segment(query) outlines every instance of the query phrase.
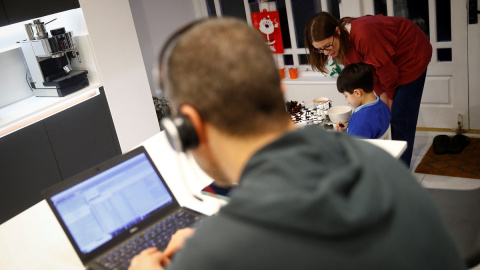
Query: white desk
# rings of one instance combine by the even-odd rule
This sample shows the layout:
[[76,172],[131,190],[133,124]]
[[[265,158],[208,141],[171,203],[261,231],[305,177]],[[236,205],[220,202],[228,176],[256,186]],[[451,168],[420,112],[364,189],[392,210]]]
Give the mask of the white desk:
[[[42,201],[0,226],[0,270],[21,270],[25,269],[32,270],[66,270],[79,270],[84,269],[82,264],[46,202]],[[212,182],[211,178],[204,174],[193,161],[181,156],[181,161],[185,167],[181,170],[176,155],[170,147],[163,133],[159,133],[146,141],[142,144],[147,150],[181,205],[186,206],[206,214],[214,214],[224,202],[207,196],[202,196],[203,202],[196,200],[186,188],[185,181],[196,194],[205,186]],[[394,156],[400,156],[406,146],[406,142],[367,140],[386,150]],[[180,171],[184,172],[186,181],[181,180]]]
[[[34,270],[66,270],[80,270],[84,267],[45,200],[43,200],[0,226],[0,270],[21,270],[25,269]],[[145,147],[180,204],[208,215],[215,213],[224,202],[207,196],[202,196],[203,203],[193,197],[186,187],[185,182],[187,182],[191,188],[196,194],[200,194],[200,190],[213,180],[201,171],[195,163],[184,156],[179,156],[184,168],[180,170],[177,155],[172,150],[162,132],[140,144]],[[182,180],[180,172],[184,172],[186,181]]]
[[407,142],[405,141],[388,140],[368,139],[361,139],[372,144],[380,148],[381,148],[390,154],[394,157],[398,159],[403,154],[407,147]]

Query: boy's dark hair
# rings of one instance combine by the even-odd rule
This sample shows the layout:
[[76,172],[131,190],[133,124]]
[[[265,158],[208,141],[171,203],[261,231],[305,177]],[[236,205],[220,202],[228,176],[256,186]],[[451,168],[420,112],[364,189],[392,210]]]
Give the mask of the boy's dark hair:
[[354,63],[345,67],[342,71],[338,77],[337,82],[337,88],[340,93],[348,92],[348,93],[352,94],[354,90],[359,88],[363,90],[364,92],[369,93],[373,91],[374,82],[373,79],[373,73],[369,65],[364,63]]

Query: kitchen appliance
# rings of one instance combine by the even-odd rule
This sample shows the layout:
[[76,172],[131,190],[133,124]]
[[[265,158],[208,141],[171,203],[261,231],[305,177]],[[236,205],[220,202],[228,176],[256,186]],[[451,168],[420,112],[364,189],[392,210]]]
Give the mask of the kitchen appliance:
[[[89,85],[87,75],[88,71],[84,70],[72,70],[70,61],[78,56],[72,32],[66,32],[64,28],[51,29],[50,34],[46,31],[45,24],[39,20],[34,20],[33,23],[25,24],[25,30],[28,38],[20,43],[27,69],[27,80],[35,96],[55,96],[62,97],[84,88]],[[37,34],[34,37],[34,28]]]

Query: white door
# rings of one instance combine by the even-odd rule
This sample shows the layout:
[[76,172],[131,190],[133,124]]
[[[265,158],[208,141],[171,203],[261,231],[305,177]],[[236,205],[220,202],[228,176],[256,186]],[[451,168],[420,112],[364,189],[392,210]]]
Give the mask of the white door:
[[[480,31],[479,14],[474,14],[476,10],[478,12],[480,5],[480,0],[476,0],[477,1],[477,5],[472,5],[472,9],[471,17],[469,17],[469,20],[474,20],[468,24],[468,48],[469,88],[469,119],[470,129],[480,130],[480,59],[479,55],[480,49]],[[471,0],[473,4],[475,0]]]
[[[429,36],[433,49],[433,54],[428,70],[417,127],[457,129],[458,114],[463,115],[463,128],[469,128],[469,59],[474,59],[476,63],[471,65],[470,77],[476,77],[476,82],[470,82],[470,87],[476,85],[475,89],[479,88],[478,44],[478,25],[469,26],[467,22],[467,0],[342,0],[340,6],[341,16],[357,16],[369,14],[382,14],[390,16],[397,16],[406,17],[417,23]],[[476,42],[477,50],[469,50],[468,41]],[[468,32],[476,34],[476,41],[468,39]],[[480,102],[478,100],[474,109],[470,105],[470,110],[475,109],[478,116]],[[477,129],[480,122],[476,122]],[[477,101],[479,94],[477,89]]]

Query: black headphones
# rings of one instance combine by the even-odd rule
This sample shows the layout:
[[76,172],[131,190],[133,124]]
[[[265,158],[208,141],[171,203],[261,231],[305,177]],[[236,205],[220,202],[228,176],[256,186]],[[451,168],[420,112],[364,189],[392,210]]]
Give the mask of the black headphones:
[[[166,133],[167,139],[174,150],[178,152],[185,152],[190,149],[194,149],[198,146],[199,142],[198,136],[189,118],[179,112],[177,116],[164,117],[160,122],[161,126]],[[159,61],[161,66],[160,81],[160,87],[165,90],[165,84],[164,83],[167,78],[166,74],[168,71],[168,59],[178,40],[181,36],[196,25],[205,20],[206,19],[201,19],[188,24],[171,35],[161,50]]]

